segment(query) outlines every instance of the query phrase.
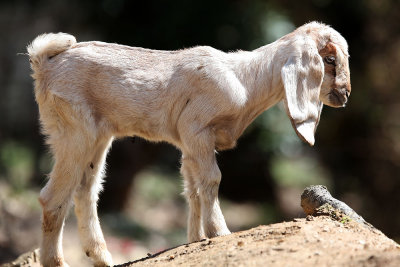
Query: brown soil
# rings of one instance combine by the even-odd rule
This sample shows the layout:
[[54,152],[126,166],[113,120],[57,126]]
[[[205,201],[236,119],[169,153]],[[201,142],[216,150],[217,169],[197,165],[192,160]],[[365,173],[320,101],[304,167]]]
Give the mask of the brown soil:
[[[228,236],[218,237],[180,246],[128,263],[118,266],[243,266],[400,266],[400,246],[377,230],[375,230],[351,220],[337,221],[328,216],[310,217],[259,227],[244,231],[234,233]],[[35,266],[36,257],[31,253],[29,258],[24,255],[25,264],[20,260],[18,265],[8,265],[12,266]]]
[[296,219],[291,222],[286,222],[265,226],[260,226],[246,231],[238,232],[228,236],[219,237],[177,247],[134,262],[125,264],[120,266],[400,266],[400,247],[393,241],[378,231],[374,231],[367,227],[353,221],[347,221],[338,222],[326,216],[314,217],[309,216],[305,219]]

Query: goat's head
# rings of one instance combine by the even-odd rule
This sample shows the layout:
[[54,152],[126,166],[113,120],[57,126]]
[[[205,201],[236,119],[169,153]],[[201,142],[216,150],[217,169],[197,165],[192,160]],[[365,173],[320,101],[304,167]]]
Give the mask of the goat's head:
[[323,104],[333,107],[344,107],[347,101],[351,91],[347,41],[336,31],[330,27],[316,22],[313,22],[300,27],[297,30],[281,39],[288,43],[288,50],[284,51],[288,57],[286,62],[282,69],[281,73],[285,94],[285,106],[294,128],[299,137],[311,145],[315,143],[314,134],[318,124]]

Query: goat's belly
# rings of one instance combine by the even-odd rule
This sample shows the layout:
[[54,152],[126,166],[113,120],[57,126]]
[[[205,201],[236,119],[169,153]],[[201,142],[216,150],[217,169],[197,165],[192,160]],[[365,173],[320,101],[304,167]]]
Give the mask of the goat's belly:
[[118,137],[133,136],[137,136],[145,139],[149,141],[154,141],[156,142],[161,141],[165,141],[164,135],[161,130],[163,127],[157,120],[151,121],[144,120],[139,117],[131,116],[132,117],[120,118],[116,119],[115,117],[111,119],[107,118],[108,124],[111,125],[111,129],[112,135]]

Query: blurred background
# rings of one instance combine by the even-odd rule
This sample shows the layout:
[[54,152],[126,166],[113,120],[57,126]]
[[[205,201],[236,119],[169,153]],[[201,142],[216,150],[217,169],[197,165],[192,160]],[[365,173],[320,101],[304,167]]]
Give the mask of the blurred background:
[[[218,153],[218,160],[223,176],[220,192],[222,208],[230,229],[234,231],[304,216],[299,205],[301,192],[308,184],[326,184],[332,195],[348,204],[367,220],[396,241],[400,241],[400,26],[400,2],[395,0],[366,1],[330,0],[295,1],[281,0],[209,0],[195,1],[71,0],[3,1],[0,6],[0,263],[10,261],[23,252],[38,247],[40,230],[40,207],[36,198],[51,169],[52,161],[39,130],[37,106],[34,101],[32,80],[25,46],[39,34],[46,32],[67,32],[75,35],[78,41],[99,40],[155,49],[175,50],[200,45],[209,45],[224,51],[251,50],[273,41],[304,23],[315,20],[331,25],[345,37],[349,44],[352,93],[346,109],[324,108],[316,136],[316,146],[309,147],[298,139],[281,105],[277,105],[260,116],[246,131],[235,150]],[[180,152],[168,144],[152,144],[139,138],[126,138],[115,142],[108,157],[107,177],[99,206],[101,221],[108,245],[117,264],[186,242],[186,203],[181,195],[182,181],[179,172]],[[64,242],[65,252],[71,266],[83,266],[89,264],[80,248],[73,212],[67,219]]]

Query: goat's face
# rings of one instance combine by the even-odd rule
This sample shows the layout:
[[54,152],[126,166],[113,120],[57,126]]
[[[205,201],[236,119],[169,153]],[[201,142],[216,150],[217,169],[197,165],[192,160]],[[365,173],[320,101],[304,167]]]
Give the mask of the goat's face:
[[291,39],[291,42],[286,42],[289,51],[283,50],[283,53],[290,55],[282,68],[281,73],[282,80],[285,93],[284,101],[286,110],[294,128],[299,137],[311,145],[315,143],[314,134],[320,118],[323,104],[333,107],[344,107],[347,102],[351,91],[349,66],[348,61],[348,46],[346,40],[336,31],[332,28],[328,26],[314,22],[311,22],[300,27],[292,33],[281,39],[284,42]]
[[322,49],[318,51],[323,60],[324,68],[324,75],[321,88],[320,95],[320,100],[326,105],[333,107],[344,107],[346,104],[351,91],[350,78],[349,66],[348,57],[346,49],[344,45],[338,44],[332,42],[328,42],[326,46]]

